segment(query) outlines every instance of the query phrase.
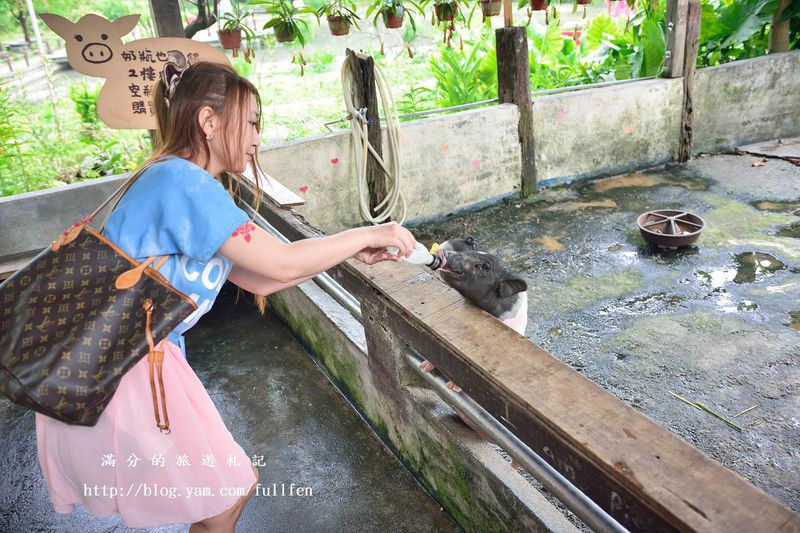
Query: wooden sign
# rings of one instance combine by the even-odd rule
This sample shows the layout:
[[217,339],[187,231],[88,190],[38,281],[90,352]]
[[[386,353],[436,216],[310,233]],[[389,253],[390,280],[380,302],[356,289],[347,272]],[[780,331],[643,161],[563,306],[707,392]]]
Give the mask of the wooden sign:
[[229,60],[223,52],[209,45],[189,39],[172,37],[139,39],[123,44],[121,38],[133,30],[141,15],[127,15],[111,21],[94,14],[87,14],[74,23],[62,16],[44,12],[40,16],[47,26],[65,40],[68,61],[75,70],[85,75],[104,78],[105,82],[98,97],[97,110],[99,117],[107,126],[117,129],[156,129],[153,101],[156,84],[161,82],[160,74],[168,58],[178,62],[180,66],[202,61],[230,64]]

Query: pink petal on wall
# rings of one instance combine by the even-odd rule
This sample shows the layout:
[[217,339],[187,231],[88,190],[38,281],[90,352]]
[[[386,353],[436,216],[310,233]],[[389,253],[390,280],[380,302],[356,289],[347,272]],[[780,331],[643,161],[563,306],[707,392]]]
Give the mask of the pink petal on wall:
[[625,125],[623,129],[625,133],[629,135],[633,133],[633,128],[629,125]]
[[440,151],[444,152],[448,151],[449,147],[447,144],[444,144],[439,147]]
[[300,190],[301,193],[306,193],[308,189],[308,185],[305,185],[301,186],[299,190]]
[[474,169],[476,169],[480,168],[480,160],[473,160],[472,159],[471,164]]
[[566,114],[567,113],[563,110],[561,110],[557,112],[557,117],[559,120],[563,120],[565,118]]
[[333,164],[337,164],[339,161],[338,157],[333,157],[335,158],[331,158],[330,161]]

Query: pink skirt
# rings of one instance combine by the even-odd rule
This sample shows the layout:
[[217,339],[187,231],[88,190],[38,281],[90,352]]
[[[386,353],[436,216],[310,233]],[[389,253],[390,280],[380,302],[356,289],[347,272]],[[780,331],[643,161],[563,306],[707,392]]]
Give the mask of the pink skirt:
[[[114,395],[94,427],[65,424],[36,411],[35,416],[38,458],[54,509],[57,513],[72,513],[78,503],[95,516],[120,516],[125,526],[139,528],[177,523],[190,524],[221,513],[232,507],[255,484],[256,476],[248,456],[233,438],[204,387],[182,354],[180,347],[164,339],[159,344],[165,352],[162,374],[171,433],[163,434],[157,429],[153,408],[147,355],[124,374]],[[156,376],[160,417],[162,415],[160,389]]]

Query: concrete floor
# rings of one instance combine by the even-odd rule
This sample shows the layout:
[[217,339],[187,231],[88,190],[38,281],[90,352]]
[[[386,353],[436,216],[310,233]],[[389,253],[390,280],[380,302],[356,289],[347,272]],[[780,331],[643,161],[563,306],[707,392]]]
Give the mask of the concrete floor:
[[[528,281],[529,315],[527,337],[637,409],[793,509],[800,510],[800,276],[800,168],[782,160],[732,154],[697,158],[689,163],[547,189],[525,201],[514,199],[470,213],[462,213],[412,228],[417,239],[428,244],[467,234],[475,236],[479,249],[496,253]],[[708,225],[695,246],[679,251],[660,251],[645,244],[634,222],[641,212],[662,208],[688,210],[703,217]],[[669,391],[703,404],[742,427],[742,432],[670,395]],[[752,406],[758,407],[733,419],[736,414]]]
[[[254,495],[236,527],[238,532],[323,531],[461,531],[416,482],[331,385],[287,329],[272,315],[260,320],[255,307],[242,301],[233,306],[235,288],[227,283],[213,309],[185,336],[189,361],[210,394],[229,430],[248,455],[264,455],[264,466],[260,467],[262,485],[281,483],[310,487],[314,495],[302,497]],[[0,532],[101,532],[146,531],[124,527],[119,518],[95,518],[80,508],[69,516],[53,512],[38,462],[33,412],[1,399],[0,416]],[[153,532],[187,532],[188,526],[176,525],[147,529]]]

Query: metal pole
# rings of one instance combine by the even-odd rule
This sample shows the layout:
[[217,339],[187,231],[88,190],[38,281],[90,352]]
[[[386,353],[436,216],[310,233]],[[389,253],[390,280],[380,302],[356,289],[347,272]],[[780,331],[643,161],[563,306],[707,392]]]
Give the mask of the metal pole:
[[461,411],[465,415],[537,479],[546,489],[552,493],[571,511],[595,531],[621,533],[628,531],[537,454],[467,395],[462,391],[457,393],[446,387],[446,381],[442,376],[423,371],[418,367],[424,360],[410,345],[405,352],[407,363],[421,375],[447,403]]

